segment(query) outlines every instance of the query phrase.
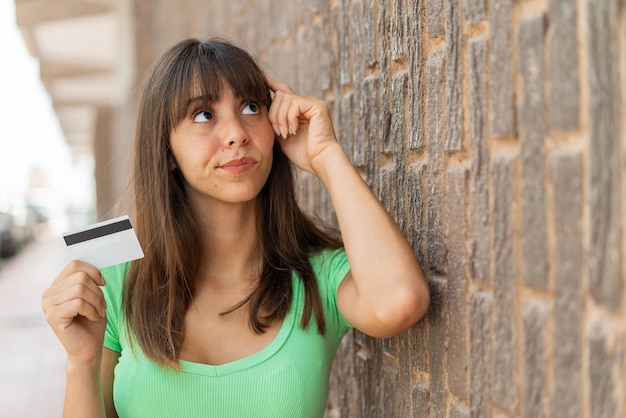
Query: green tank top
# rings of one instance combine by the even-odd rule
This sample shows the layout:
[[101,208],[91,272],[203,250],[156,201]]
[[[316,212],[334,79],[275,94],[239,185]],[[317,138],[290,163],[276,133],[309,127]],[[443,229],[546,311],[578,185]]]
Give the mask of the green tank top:
[[313,316],[308,329],[301,329],[300,324],[304,300],[304,287],[294,273],[293,279],[293,303],[275,339],[261,351],[239,360],[216,366],[179,360],[181,371],[159,366],[144,355],[138,344],[129,345],[123,313],[122,292],[129,263],[102,269],[107,284],[103,289],[107,304],[107,325],[104,342],[105,347],[120,353],[119,361],[115,368],[114,389],[114,402],[119,418],[199,417],[232,418],[266,417],[275,418],[323,417],[327,401],[329,376],[335,354],[341,340],[351,326],[341,314],[335,301],[338,285],[350,269],[345,252],[341,250],[322,252],[310,260],[316,276],[323,305],[327,329],[326,335],[319,336]]

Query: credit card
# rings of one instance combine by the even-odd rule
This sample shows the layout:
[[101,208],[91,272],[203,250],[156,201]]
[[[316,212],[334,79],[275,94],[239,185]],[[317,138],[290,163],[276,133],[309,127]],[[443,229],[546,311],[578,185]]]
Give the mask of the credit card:
[[75,259],[89,263],[100,269],[106,267],[142,258],[144,254],[128,216],[119,217],[104,221],[62,234],[71,255]]

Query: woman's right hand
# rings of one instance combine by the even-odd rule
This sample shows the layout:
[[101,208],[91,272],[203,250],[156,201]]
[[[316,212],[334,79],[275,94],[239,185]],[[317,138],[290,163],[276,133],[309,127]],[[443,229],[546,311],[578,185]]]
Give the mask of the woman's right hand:
[[104,286],[105,282],[98,269],[92,265],[84,262],[74,260],[70,262],[54,281],[50,287],[43,292],[42,299],[42,307],[48,323],[66,350],[68,357],[68,361],[76,365],[94,365],[100,363],[106,322],[106,303],[102,292],[99,286]]

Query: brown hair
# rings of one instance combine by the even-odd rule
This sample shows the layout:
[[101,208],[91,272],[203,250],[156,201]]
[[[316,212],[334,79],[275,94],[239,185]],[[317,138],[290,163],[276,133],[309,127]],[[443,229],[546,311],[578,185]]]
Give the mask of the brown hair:
[[[193,89],[203,97],[217,99],[221,92],[222,80],[226,81],[238,97],[254,99],[269,108],[271,97],[262,71],[250,55],[233,44],[217,39],[204,42],[189,38],[173,46],[158,60],[145,81],[138,114],[134,147],[133,181],[136,231],[144,248],[145,258],[132,262],[124,295],[126,320],[129,329],[146,355],[159,364],[178,367],[177,359],[183,342],[183,319],[194,293],[194,281],[200,256],[197,226],[191,214],[179,170],[171,170],[169,140],[170,132],[183,118]],[[276,141],[273,148],[273,164],[268,178],[258,197],[260,204],[257,222],[258,236],[264,259],[258,286],[251,294],[226,313],[247,305],[251,329],[260,334],[273,322],[284,318],[290,308],[292,299],[292,272],[296,272],[305,289],[305,301],[301,324],[303,328],[307,327],[313,313],[319,333],[325,334],[325,324],[321,301],[314,274],[309,261],[310,256],[326,248],[338,248],[342,244],[337,236],[319,227],[303,214],[296,201],[292,166]]]

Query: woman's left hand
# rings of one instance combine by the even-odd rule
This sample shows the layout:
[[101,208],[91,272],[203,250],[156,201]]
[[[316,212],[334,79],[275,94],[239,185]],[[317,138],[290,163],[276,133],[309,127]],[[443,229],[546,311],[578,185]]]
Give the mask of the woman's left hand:
[[315,164],[328,149],[335,149],[338,144],[327,104],[323,101],[316,98],[299,96],[287,85],[277,81],[266,75],[267,84],[274,94],[274,98],[269,110],[269,119],[284,153],[298,168],[317,175]]

